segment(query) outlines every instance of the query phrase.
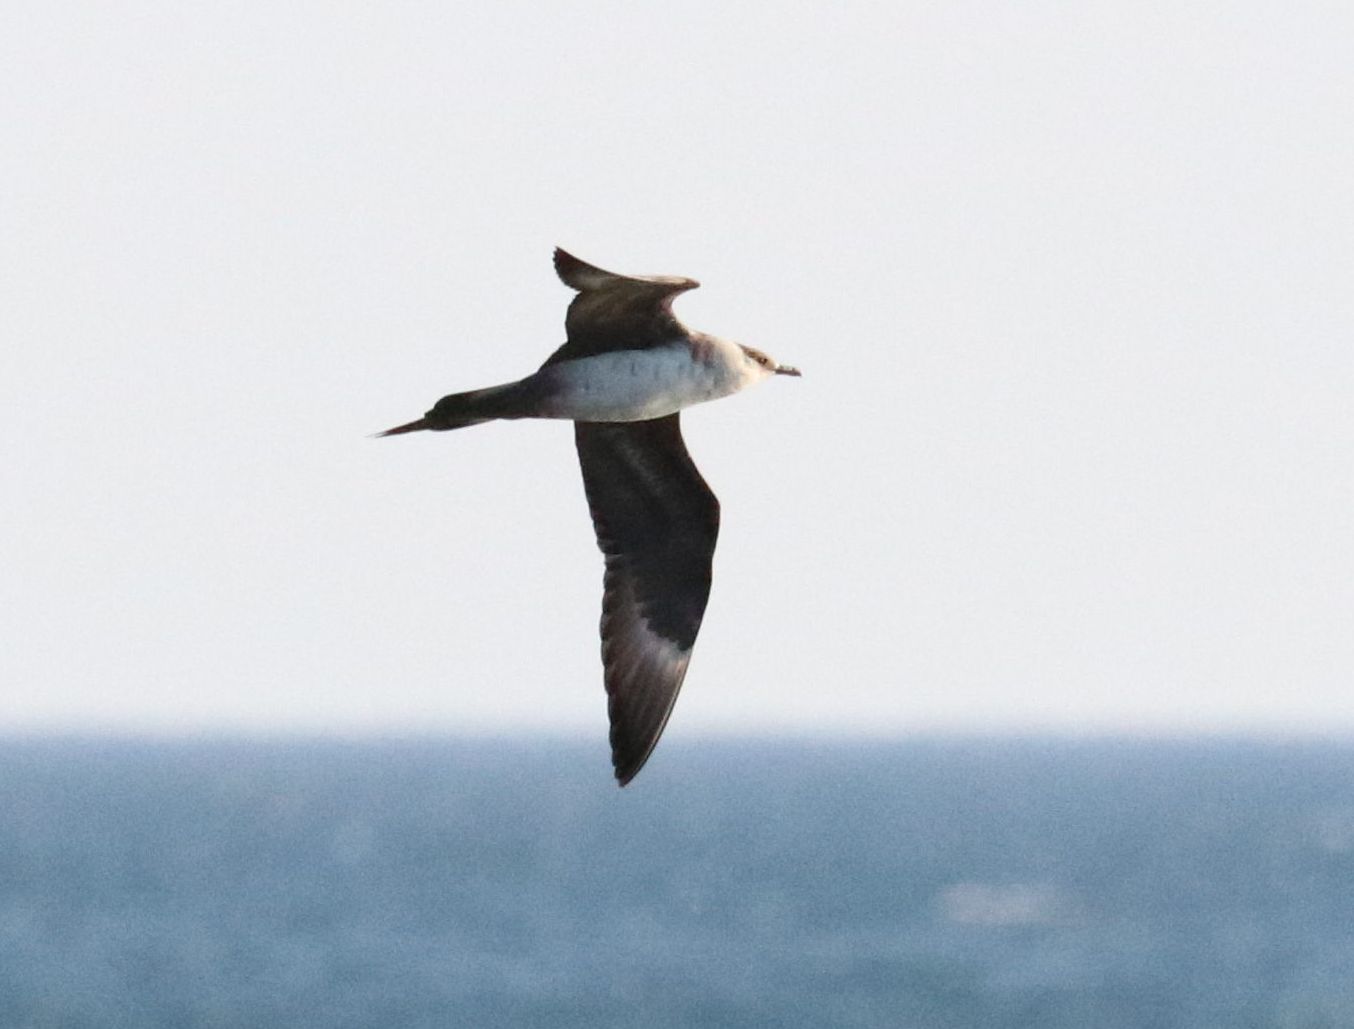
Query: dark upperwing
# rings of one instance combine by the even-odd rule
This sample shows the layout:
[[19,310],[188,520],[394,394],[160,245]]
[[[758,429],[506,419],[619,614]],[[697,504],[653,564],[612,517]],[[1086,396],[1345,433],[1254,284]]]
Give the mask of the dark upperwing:
[[688,338],[688,333],[672,312],[671,305],[676,296],[699,285],[695,279],[667,276],[635,277],[616,274],[589,264],[558,248],[554,251],[554,265],[560,279],[579,293],[570,304],[566,317],[566,342],[550,356],[543,366],[615,351],[648,349]]
[[614,771],[621,786],[627,784],[645,763],[661,735],[681,687],[707,603],[719,523],[719,503],[692,461],[681,437],[678,414],[657,419],[625,423],[575,423],[576,445],[598,544],[605,557],[601,636]]

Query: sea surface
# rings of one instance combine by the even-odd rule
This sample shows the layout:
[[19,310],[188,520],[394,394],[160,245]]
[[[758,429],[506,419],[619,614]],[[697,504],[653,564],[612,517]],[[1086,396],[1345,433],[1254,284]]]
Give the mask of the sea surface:
[[0,1027],[766,1027],[1354,1027],[1354,744],[1030,739],[843,743],[667,740],[631,788],[610,783],[604,744],[514,740],[136,742],[81,739],[0,739]]

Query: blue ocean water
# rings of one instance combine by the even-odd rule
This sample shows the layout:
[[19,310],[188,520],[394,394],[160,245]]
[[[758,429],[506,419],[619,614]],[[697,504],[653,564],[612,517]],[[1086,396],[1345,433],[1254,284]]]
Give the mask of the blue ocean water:
[[667,741],[634,786],[621,792],[609,782],[604,748],[555,741],[155,742],[23,739],[0,742],[0,1027],[712,1026],[1121,1027],[1354,1027],[1354,744],[920,739],[886,744]]

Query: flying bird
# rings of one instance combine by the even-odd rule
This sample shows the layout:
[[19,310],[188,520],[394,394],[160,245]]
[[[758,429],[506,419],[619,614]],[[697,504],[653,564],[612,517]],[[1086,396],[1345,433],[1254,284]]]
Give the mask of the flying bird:
[[605,563],[600,631],[614,773],[624,787],[643,767],[663,731],[683,681],[707,603],[719,522],[719,503],[688,454],[680,430],[681,409],[729,395],[774,375],[800,376],[798,369],[781,365],[759,350],[687,328],[672,313],[673,299],[700,284],[691,278],[626,276],[603,270],[556,248],[553,263],[562,282],[577,292],[566,314],[566,340],[535,373],[514,382],[442,397],[423,417],[378,434],[386,437],[423,430],[446,431],[500,419],[542,418],[572,420],[587,501]]

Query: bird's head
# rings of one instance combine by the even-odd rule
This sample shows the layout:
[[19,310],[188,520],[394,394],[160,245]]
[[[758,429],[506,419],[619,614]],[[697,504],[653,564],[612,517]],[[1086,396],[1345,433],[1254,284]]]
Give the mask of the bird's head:
[[762,377],[774,374],[800,377],[801,373],[797,368],[779,364],[767,354],[757,349],[740,344],[746,362],[755,373]]

